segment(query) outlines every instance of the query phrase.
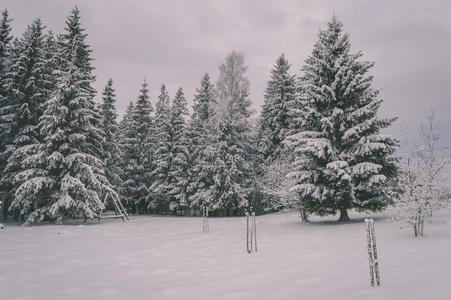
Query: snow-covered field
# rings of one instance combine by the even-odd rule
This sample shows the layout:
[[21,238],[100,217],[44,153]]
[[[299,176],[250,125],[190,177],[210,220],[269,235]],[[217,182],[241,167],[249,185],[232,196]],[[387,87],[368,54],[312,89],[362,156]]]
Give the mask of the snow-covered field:
[[245,253],[244,218],[210,218],[210,233],[201,233],[202,220],[198,218],[144,216],[134,217],[127,223],[111,220],[83,225],[47,225],[24,228],[8,225],[0,233],[0,299],[165,299],[396,299],[451,299],[451,225],[425,227],[425,238],[414,239],[410,230],[400,230],[397,225],[380,218],[376,220],[376,231],[381,271],[382,287],[370,288],[365,227],[362,216],[350,224],[337,224],[323,220],[312,223],[300,223],[296,214],[273,214],[258,217],[259,253]]

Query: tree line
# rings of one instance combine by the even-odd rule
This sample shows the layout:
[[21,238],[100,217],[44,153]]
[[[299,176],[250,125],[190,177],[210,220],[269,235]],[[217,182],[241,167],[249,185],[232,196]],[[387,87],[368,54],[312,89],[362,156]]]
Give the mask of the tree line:
[[108,80],[97,104],[95,98],[92,51],[86,40],[87,35],[81,23],[79,10],[75,7],[67,18],[63,34],[48,33],[40,19],[36,19],[18,39],[11,36],[11,19],[5,9],[0,24],[0,162],[3,215],[25,220],[26,224],[46,220],[60,222],[67,217],[95,218],[108,204],[103,201],[108,195],[119,197],[130,213],[185,214],[207,206],[211,215],[242,215],[248,211],[262,212],[286,207],[299,209],[306,218],[309,214],[328,215],[340,213],[340,220],[347,221],[349,208],[361,211],[380,211],[393,202],[398,192],[399,159],[395,153],[399,143],[397,138],[380,133],[397,119],[379,117],[378,111],[382,103],[370,73],[373,63],[362,60],[362,52],[352,52],[349,37],[336,15],[330,19],[325,29],[320,30],[312,51],[297,75],[291,74],[291,66],[285,55],[278,57],[271,71],[260,116],[256,119],[252,115],[247,68],[243,54],[232,50],[219,66],[219,77],[214,81],[208,74],[204,74],[192,100],[192,109],[189,115],[187,97],[180,87],[172,98],[164,83],[160,88],[157,99],[150,99],[149,84],[144,80],[135,100],[130,102],[120,121],[116,110],[116,98],[113,80]]

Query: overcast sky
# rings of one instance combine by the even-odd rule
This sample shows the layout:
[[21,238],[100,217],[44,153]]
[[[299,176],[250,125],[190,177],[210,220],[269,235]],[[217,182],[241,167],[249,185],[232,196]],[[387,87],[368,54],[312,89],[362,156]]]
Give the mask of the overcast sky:
[[397,115],[400,119],[391,131],[399,133],[400,124],[405,122],[413,132],[429,110],[435,110],[440,121],[443,143],[447,146],[451,145],[451,28],[451,1],[413,0],[405,1],[369,1],[355,0],[325,1],[281,0],[277,1],[249,0],[150,0],[82,0],[78,1],[52,0],[0,0],[1,8],[7,8],[13,18],[14,35],[20,35],[34,18],[41,17],[44,23],[55,32],[61,32],[67,15],[76,4],[82,10],[82,24],[87,30],[89,42],[94,52],[97,81],[95,86],[100,92],[109,77],[114,80],[118,102],[118,111],[123,112],[127,104],[136,98],[142,79],[146,77],[150,85],[152,99],[154,104],[161,84],[165,83],[173,96],[179,85],[183,87],[190,102],[203,73],[208,72],[216,79],[218,65],[230,50],[237,50],[244,53],[249,67],[248,75],[251,83],[251,96],[255,109],[259,110],[265,85],[271,68],[277,56],[284,52],[292,64],[292,72],[298,74],[303,62],[311,50],[316,39],[319,28],[323,28],[334,12],[342,21],[345,29],[350,35],[354,51],[361,50],[364,54],[364,59],[377,62],[372,72],[375,76],[375,87],[381,90],[381,96],[385,101],[382,108],[383,115]]

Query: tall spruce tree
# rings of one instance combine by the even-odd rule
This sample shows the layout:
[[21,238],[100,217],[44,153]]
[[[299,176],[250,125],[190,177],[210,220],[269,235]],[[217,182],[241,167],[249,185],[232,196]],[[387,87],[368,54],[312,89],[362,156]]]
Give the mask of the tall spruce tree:
[[151,143],[152,142],[153,126],[153,120],[151,114],[154,111],[150,101],[148,85],[145,79],[144,81],[134,108],[134,121],[136,125],[136,132],[138,144],[138,163],[141,171],[140,178],[140,183],[139,194],[136,200],[137,208],[142,212],[147,211],[147,202],[148,188],[151,182],[151,178],[153,151]]
[[[0,131],[1,137],[0,145],[1,147],[0,152],[3,152],[4,148],[8,143],[9,130],[13,117],[13,109],[11,109],[11,102],[7,93],[7,86],[6,81],[8,77],[7,74],[11,59],[11,42],[13,38],[11,34],[11,19],[7,10],[3,10],[0,22]],[[6,164],[6,160],[2,160],[1,169],[2,171]]]
[[209,74],[205,74],[201,80],[201,86],[196,91],[192,107],[193,111],[188,127],[188,159],[189,179],[187,192],[189,205],[193,207],[199,207],[207,205],[212,201],[203,194],[208,192],[208,187],[213,185],[212,178],[208,176],[210,173],[210,164],[207,158],[213,155],[206,155],[215,148],[214,142],[216,138],[214,125],[216,100],[214,86],[211,82]]
[[[43,44],[45,65],[44,64],[42,73],[46,74],[46,78],[45,87],[47,91],[53,92],[56,88],[57,79],[54,72],[58,70],[58,55],[59,51],[58,47],[58,43],[55,36],[52,31],[48,31],[44,36]],[[47,95],[50,96],[51,94]]]
[[67,18],[65,32],[62,36],[59,56],[61,63],[58,75],[57,88],[53,96],[46,104],[46,109],[39,124],[40,132],[44,139],[44,143],[34,145],[36,151],[21,163],[28,169],[16,175],[17,182],[21,183],[15,193],[15,198],[12,204],[12,209],[20,209],[21,213],[28,216],[26,224],[48,218],[61,222],[65,216],[81,215],[87,218],[95,218],[103,207],[102,199],[107,194],[117,197],[104,173],[102,157],[103,132],[100,128],[100,116],[96,113],[93,97],[95,92],[92,86],[93,81],[91,51],[86,41],[86,35],[80,23],[80,11],[76,7]]
[[171,142],[172,162],[167,182],[168,186],[168,190],[167,194],[171,197],[170,209],[173,210],[178,207],[186,208],[187,204],[187,192],[189,181],[189,154],[186,118],[188,114],[187,103],[182,88],[179,88],[172,103],[171,110]]
[[201,84],[200,88],[196,89],[196,93],[194,99],[192,119],[197,120],[201,122],[207,122],[213,118],[215,114],[215,107],[216,103],[215,96],[215,91],[214,86],[211,82],[210,77],[208,73],[205,73],[201,80]]
[[169,200],[166,194],[168,187],[168,179],[172,164],[172,151],[171,128],[171,114],[170,99],[165,85],[162,85],[156,106],[155,120],[154,133],[153,138],[155,142],[154,163],[154,169],[152,174],[154,181],[150,189],[150,194],[152,207],[160,211],[168,212],[169,208]]
[[124,204],[129,211],[136,211],[136,200],[139,199],[139,194],[142,193],[145,188],[140,184],[142,173],[138,163],[139,161],[138,142],[137,133],[136,135],[137,125],[134,116],[135,111],[133,102],[130,102],[122,119],[119,125],[118,139],[120,152],[121,152],[121,164],[120,164],[122,171],[121,175],[122,183],[119,189]]
[[122,159],[124,163],[123,172],[123,182],[121,190],[128,204],[129,209],[138,213],[143,213],[147,210],[146,205],[149,184],[151,179],[152,157],[151,139],[153,130],[153,122],[151,114],[153,110],[150,100],[148,86],[146,80],[144,80],[135,104],[130,104],[124,117],[123,123],[121,126],[121,138],[120,145],[122,152]]
[[116,106],[116,97],[112,79],[109,79],[102,93],[102,102],[100,106],[101,123],[104,134],[104,143],[103,147],[104,153],[104,161],[106,176],[110,183],[115,187],[119,187],[121,183],[120,175],[121,171],[120,167],[121,159],[120,152],[117,139],[118,135],[118,128]]
[[380,118],[377,113],[382,101],[378,96],[379,92],[372,87],[373,77],[368,73],[374,63],[360,60],[362,52],[352,53],[348,34],[343,33],[341,22],[334,15],[329,22],[326,30],[321,30],[317,41],[311,54],[307,59],[302,69],[301,84],[301,106],[304,112],[296,116],[302,130],[288,137],[290,147],[296,155],[293,166],[295,170],[289,175],[297,181],[293,188],[299,195],[303,208],[309,213],[324,215],[340,213],[340,221],[349,220],[347,210],[353,208],[360,211],[368,210],[375,211],[382,209],[391,202],[389,181],[397,174],[396,159],[392,156],[397,146],[397,140],[390,136],[381,134],[381,130],[389,126],[395,119]]
[[277,58],[276,63],[271,71],[271,77],[267,84],[260,120],[259,136],[261,137],[259,143],[259,150],[263,156],[263,159],[270,162],[280,157],[283,147],[282,141],[285,139],[289,131],[291,118],[289,115],[289,106],[296,100],[296,81],[295,76],[289,74],[290,64],[283,53]]
[[[12,29],[10,24],[12,20],[10,18],[7,10],[3,10],[0,21],[0,138],[0,171],[2,174],[7,162],[8,151],[5,154],[6,146],[10,144],[13,138],[11,131],[14,118],[14,107],[9,96],[6,89],[7,73],[11,56],[11,41],[13,37],[10,34]],[[3,203],[2,207],[3,209],[3,215],[5,219],[8,217],[8,213],[9,203]],[[2,185],[0,190],[4,193],[9,191],[8,188]],[[5,202],[5,198],[0,201]]]
[[37,127],[39,118],[42,116],[45,102],[50,99],[53,78],[50,70],[45,67],[48,62],[46,56],[46,52],[44,40],[43,26],[39,18],[28,27],[23,36],[19,41],[17,50],[18,55],[14,56],[9,69],[7,89],[14,108],[14,118],[12,124],[10,133],[14,135],[14,138],[4,151],[3,156],[8,157],[7,164],[2,175],[2,185],[8,189],[7,193],[4,195],[4,199],[11,199],[17,186],[14,179],[16,174],[28,170],[22,166],[22,162],[28,157],[34,145],[42,141]]

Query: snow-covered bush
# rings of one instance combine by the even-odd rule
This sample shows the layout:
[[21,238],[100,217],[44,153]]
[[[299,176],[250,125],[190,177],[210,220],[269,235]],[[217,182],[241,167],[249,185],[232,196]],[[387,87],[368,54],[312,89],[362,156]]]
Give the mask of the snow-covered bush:
[[266,204],[268,208],[277,210],[280,209],[294,209],[299,212],[303,221],[307,221],[307,213],[303,207],[297,193],[290,188],[295,184],[296,179],[289,176],[294,169],[290,158],[284,155],[264,167],[263,175],[257,179],[257,185],[269,198],[269,203]]

